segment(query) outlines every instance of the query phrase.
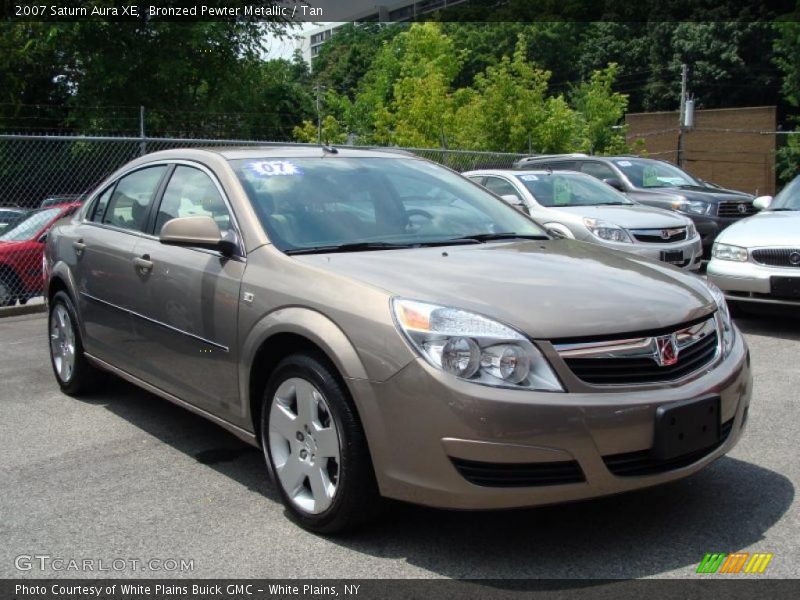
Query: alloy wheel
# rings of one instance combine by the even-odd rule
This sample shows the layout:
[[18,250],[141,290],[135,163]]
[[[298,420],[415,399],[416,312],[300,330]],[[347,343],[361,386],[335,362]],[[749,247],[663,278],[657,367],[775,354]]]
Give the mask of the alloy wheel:
[[324,395],[310,381],[297,377],[286,379],[278,388],[272,398],[269,419],[269,448],[277,478],[285,493],[295,507],[308,514],[320,514],[330,507],[337,493],[340,470],[340,436]]
[[73,322],[63,304],[57,304],[52,311],[50,319],[50,343],[51,353],[56,372],[62,382],[68,383],[72,377],[75,366],[76,340]]

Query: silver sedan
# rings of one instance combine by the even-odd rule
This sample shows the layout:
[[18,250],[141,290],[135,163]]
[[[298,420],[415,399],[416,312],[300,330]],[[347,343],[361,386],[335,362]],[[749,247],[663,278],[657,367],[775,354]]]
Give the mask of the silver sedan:
[[751,304],[780,304],[800,306],[800,177],[797,177],[774,198],[762,197],[755,201],[756,206],[766,210],[733,225],[720,234],[713,247],[711,260],[708,266],[708,277],[721,288],[729,300]]
[[576,172],[536,170],[482,170],[463,173],[467,177],[492,191],[542,224],[552,235],[585,241],[665,262],[690,270],[700,269],[702,257],[702,243],[693,223],[690,219],[674,212],[642,205],[631,200],[609,186],[588,175]]

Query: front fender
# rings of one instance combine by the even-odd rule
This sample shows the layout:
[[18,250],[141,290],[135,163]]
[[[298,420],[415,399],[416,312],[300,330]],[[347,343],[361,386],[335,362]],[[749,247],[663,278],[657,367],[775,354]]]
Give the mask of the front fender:
[[[275,335],[289,333],[304,337],[321,349],[336,367],[348,386],[350,380],[367,379],[367,374],[364,366],[354,347],[343,331],[329,318],[314,310],[300,307],[284,307],[276,310],[266,315],[253,326],[247,334],[242,344],[239,365],[239,374],[241,401],[244,422],[251,423],[250,406],[250,375],[257,352],[265,342]],[[351,388],[351,396],[355,397]]]

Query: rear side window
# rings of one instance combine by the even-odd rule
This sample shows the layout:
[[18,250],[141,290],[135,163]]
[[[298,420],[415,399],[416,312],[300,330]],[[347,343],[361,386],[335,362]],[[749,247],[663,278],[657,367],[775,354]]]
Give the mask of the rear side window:
[[97,222],[102,222],[107,206],[112,194],[114,186],[112,185],[100,194],[89,212],[90,216],[90,220]]
[[162,165],[140,169],[120,179],[111,196],[102,222],[118,227],[138,231],[145,231],[149,210],[153,200],[160,181],[166,170],[166,166]]
[[550,163],[546,166],[555,170],[576,170],[577,165],[576,161],[559,161],[557,162]]
[[208,216],[214,219],[222,233],[232,229],[231,217],[224,201],[216,185],[208,175],[199,169],[187,166],[179,165],[175,169],[166,188],[156,217],[155,234],[158,235],[166,222],[175,218],[195,216]]
[[607,179],[616,178],[616,176],[612,169],[606,165],[598,162],[586,162],[580,165],[580,171],[602,180]]

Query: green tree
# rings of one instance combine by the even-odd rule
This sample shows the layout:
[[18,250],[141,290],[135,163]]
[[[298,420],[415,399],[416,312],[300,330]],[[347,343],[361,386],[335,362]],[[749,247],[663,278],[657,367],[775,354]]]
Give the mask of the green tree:
[[612,90],[618,66],[613,62],[607,68],[593,72],[589,79],[576,87],[572,94],[572,104],[580,116],[581,134],[580,150],[600,154],[612,154],[624,152],[627,147],[625,142],[624,127],[620,125],[626,111],[628,100],[626,96]]

